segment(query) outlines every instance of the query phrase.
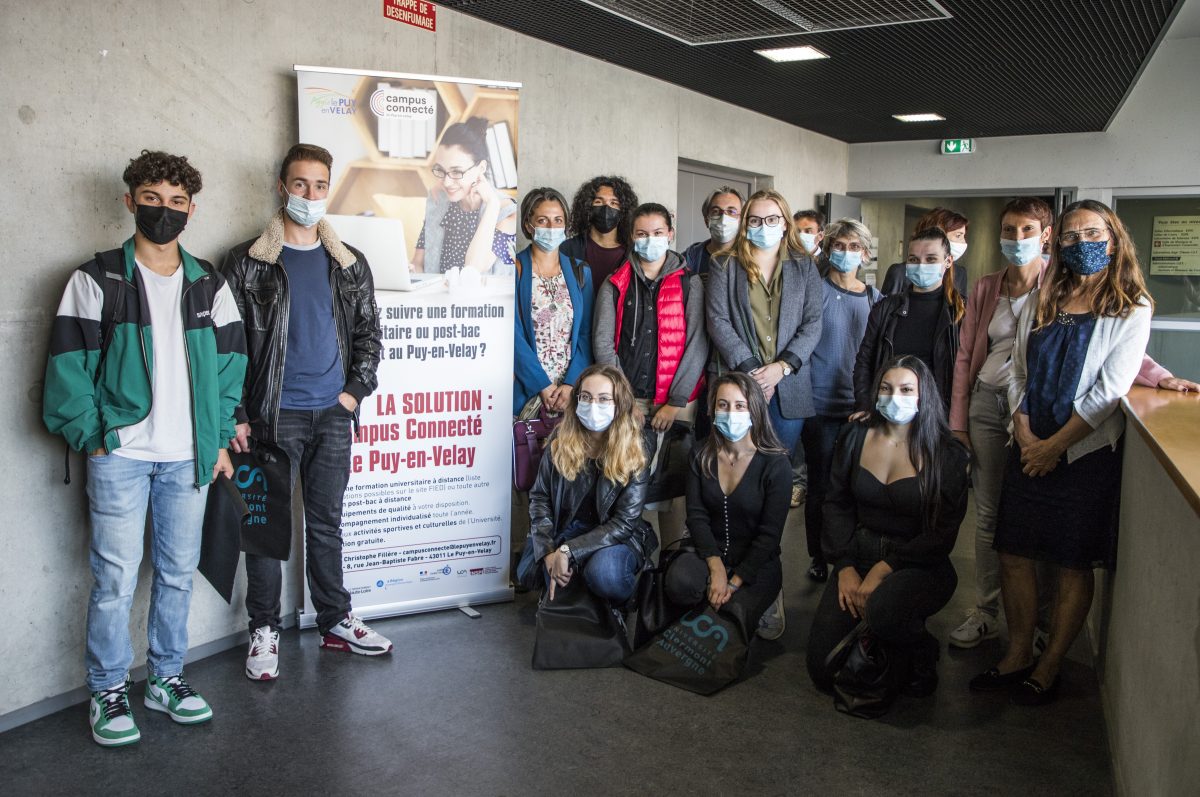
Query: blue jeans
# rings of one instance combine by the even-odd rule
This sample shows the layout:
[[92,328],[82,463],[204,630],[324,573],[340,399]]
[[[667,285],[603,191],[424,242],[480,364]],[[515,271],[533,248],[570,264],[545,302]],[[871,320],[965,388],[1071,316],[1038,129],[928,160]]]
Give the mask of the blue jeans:
[[[619,543],[597,550],[580,566],[576,576],[581,576],[592,593],[615,604],[624,604],[632,597],[642,565],[641,557],[625,544]],[[532,589],[544,588],[547,581],[544,566],[533,561],[533,546],[527,543],[517,570],[519,581]],[[556,547],[593,529],[591,525],[573,521],[553,542]]]
[[195,488],[195,461],[145,462],[111,454],[88,458],[88,489],[91,531],[90,564],[94,580],[87,611],[85,663],[88,689],[94,692],[123,684],[134,658],[128,623],[143,550],[148,504],[152,515],[151,555],[153,575],[149,609],[147,662],[149,671],[163,678],[181,674],[188,645],[187,624],[194,572],[198,564],[208,484]]
[[784,418],[781,413],[778,393],[775,393],[768,405],[768,414],[773,427],[783,446],[790,456],[795,451],[804,423],[805,418]]
[[[307,579],[320,633],[325,634],[351,611],[351,597],[343,583],[343,544],[340,526],[344,493],[348,482],[351,460],[352,414],[339,403],[322,410],[279,410],[276,445],[289,456],[291,471],[291,487],[294,492],[297,476],[301,478],[305,519],[305,540]],[[247,585],[246,604],[251,632],[264,625],[277,630],[281,621],[282,563],[273,558],[246,554]]]

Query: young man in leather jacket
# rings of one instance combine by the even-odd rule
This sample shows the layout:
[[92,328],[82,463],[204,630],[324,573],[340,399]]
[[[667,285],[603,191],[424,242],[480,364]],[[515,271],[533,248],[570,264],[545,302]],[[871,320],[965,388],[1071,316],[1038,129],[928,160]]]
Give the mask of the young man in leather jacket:
[[[321,147],[299,143],[289,150],[281,167],[277,189],[284,204],[261,235],[230,250],[222,269],[232,289],[246,325],[249,365],[232,450],[246,451],[251,438],[275,445],[291,459],[291,485],[302,475],[308,581],[323,647],[369,655],[388,654],[393,645],[352,614],[350,593],[343,586],[341,522],[342,503],[350,466],[352,431],[359,403],[375,389],[381,348],[379,320],[370,268],[362,253],[340,241],[332,226],[323,219],[331,174],[332,155]],[[247,604],[251,637],[245,675],[256,681],[278,677],[278,627],[280,622],[281,562],[247,553]]]

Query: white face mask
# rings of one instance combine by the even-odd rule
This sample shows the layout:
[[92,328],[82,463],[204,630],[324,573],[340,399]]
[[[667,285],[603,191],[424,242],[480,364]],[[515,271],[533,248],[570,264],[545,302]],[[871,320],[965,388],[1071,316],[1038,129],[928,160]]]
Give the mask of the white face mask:
[[800,240],[805,250],[810,254],[815,254],[818,248],[817,241],[817,234],[800,232],[799,235]]
[[969,244],[962,242],[958,242],[950,241],[950,252],[955,261],[957,261],[964,256]]
[[886,420],[894,424],[903,425],[912,421],[917,414],[919,397],[915,396],[893,395],[878,395],[876,408]]
[[712,237],[721,243],[727,243],[735,237],[739,225],[739,221],[738,217],[733,217],[723,214],[719,218],[709,221],[708,228]]
[[576,414],[584,427],[593,432],[601,432],[606,430],[613,422],[615,415],[615,403],[604,404],[581,401],[577,403]]
[[314,200],[309,200],[301,196],[289,193],[287,197],[286,211],[293,221],[303,227],[309,228],[316,224],[324,217],[326,210],[326,203],[324,199]]

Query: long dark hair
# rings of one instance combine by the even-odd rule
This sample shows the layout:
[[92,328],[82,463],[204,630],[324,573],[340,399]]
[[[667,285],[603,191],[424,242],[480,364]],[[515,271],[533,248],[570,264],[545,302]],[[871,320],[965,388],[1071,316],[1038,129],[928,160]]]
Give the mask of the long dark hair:
[[[943,460],[955,446],[962,448],[962,444],[954,437],[948,426],[945,407],[931,370],[922,360],[912,355],[900,355],[884,363],[874,377],[874,395],[878,396],[883,376],[890,370],[900,368],[910,370],[917,376],[919,396],[917,412],[908,435],[908,454],[917,474],[924,523],[927,529],[935,528],[941,504],[941,477]],[[867,423],[869,428],[875,428],[888,423],[876,407],[872,407]]]
[[632,212],[639,205],[637,195],[630,184],[623,178],[618,176],[597,176],[583,183],[573,197],[568,227],[571,234],[578,235],[585,235],[590,231],[591,225],[590,217],[593,200],[597,191],[602,187],[609,187],[619,201],[621,215],[616,228],[619,242],[624,246],[628,246],[629,240],[628,230]]
[[[710,417],[715,418],[717,394],[721,386],[730,384],[739,389],[746,398],[752,423],[749,433],[757,451],[764,453],[787,453],[774,430],[769,418],[767,401],[759,385],[748,375],[742,372],[730,371],[716,378],[709,386],[707,401]],[[701,472],[708,477],[715,477],[717,453],[725,444],[725,438],[714,426],[696,456]]]
[[[953,263],[943,274],[942,291],[952,319],[955,324],[960,323],[965,312],[965,301],[955,285]],[[928,227],[915,232],[909,242],[910,244],[920,241],[934,241],[940,243],[945,257],[950,257],[950,242],[944,231],[938,227]]]

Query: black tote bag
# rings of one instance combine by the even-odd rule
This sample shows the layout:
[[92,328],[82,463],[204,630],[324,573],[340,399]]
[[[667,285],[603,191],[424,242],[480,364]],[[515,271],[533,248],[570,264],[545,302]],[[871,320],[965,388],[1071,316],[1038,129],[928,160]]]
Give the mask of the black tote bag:
[[749,646],[744,624],[730,612],[715,610],[706,604],[688,612],[654,636],[652,640],[625,659],[625,666],[648,677],[703,695],[713,694],[739,678],[749,661]]
[[666,593],[666,574],[671,565],[682,553],[695,551],[690,544],[685,545],[686,537],[671,544],[660,552],[658,566],[644,570],[640,576],[636,587],[637,609],[633,645],[635,649],[640,648],[671,623],[678,619],[689,607],[676,605],[670,601]]
[[209,486],[202,531],[201,550],[198,569],[227,603],[231,603],[234,582],[241,553],[240,546],[242,523],[249,511],[236,486],[223,473]]
[[286,561],[290,556],[292,537],[292,496],[290,480],[290,462],[286,453],[276,446],[255,440],[251,451],[240,453],[229,452],[234,468],[233,480],[248,508],[248,513],[242,523],[241,550],[247,553]]
[[862,621],[833,649],[826,660],[826,671],[833,677],[834,705],[839,712],[866,719],[878,718],[888,711],[899,689],[895,651],[869,631],[866,621]]
[[622,617],[608,606],[607,602],[591,593],[580,573],[576,572],[566,587],[556,587],[554,599],[550,600],[548,588],[542,593],[536,617],[536,632],[532,666],[538,670],[618,667],[629,651],[627,632]]

